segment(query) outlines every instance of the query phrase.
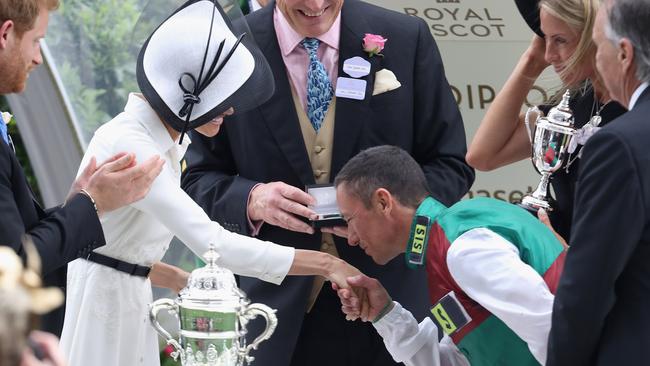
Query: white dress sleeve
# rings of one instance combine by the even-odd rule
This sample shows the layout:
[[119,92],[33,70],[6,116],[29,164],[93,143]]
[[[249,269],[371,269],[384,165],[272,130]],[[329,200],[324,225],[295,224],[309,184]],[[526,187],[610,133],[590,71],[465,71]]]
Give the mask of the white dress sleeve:
[[[155,217],[196,254],[202,256],[213,243],[220,256],[218,263],[237,274],[257,278],[277,284],[281,283],[291,267],[295,252],[294,248],[275,244],[227,231],[219,224],[211,220],[203,210],[181,189],[178,176],[174,172],[168,160],[162,171],[152,184],[150,192],[141,200],[131,205],[136,208]],[[148,134],[131,134],[122,138],[116,143],[115,151],[130,151],[136,154],[137,162],[143,162],[155,155],[160,155],[155,143]]]
[[374,327],[382,338],[387,349],[396,362],[402,362],[408,366],[469,366],[469,362],[453,343],[450,338],[446,336],[438,343],[438,331],[436,325],[427,317],[419,325],[412,314],[395,301],[393,309],[377,322]]
[[450,272],[456,282],[465,293],[501,320],[523,340],[527,343],[529,349],[538,362],[544,365],[546,360],[548,336],[551,325],[551,319],[554,296],[541,276],[531,267],[521,261],[518,250],[513,244],[489,229],[479,228],[467,232],[456,239],[451,246],[447,255],[447,264]]

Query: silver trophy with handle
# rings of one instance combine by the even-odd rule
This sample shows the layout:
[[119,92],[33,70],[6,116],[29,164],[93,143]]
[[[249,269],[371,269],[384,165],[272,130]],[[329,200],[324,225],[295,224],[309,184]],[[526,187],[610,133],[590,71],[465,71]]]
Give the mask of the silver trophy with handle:
[[[219,256],[212,245],[204,257],[207,262],[207,266],[194,270],[190,275],[187,286],[181,291],[176,299],[159,299],[150,305],[150,319],[155,329],[175,350],[170,354],[175,360],[179,357],[183,366],[240,366],[251,363],[254,359],[248,352],[258,347],[261,342],[270,338],[277,325],[277,318],[274,310],[263,304],[250,304],[244,292],[237,287],[234,275],[231,271],[220,267],[216,264]],[[166,310],[179,318],[180,332],[179,339],[174,339],[169,332],[162,327],[158,321],[158,315],[161,310]],[[263,317],[266,321],[266,328],[250,345],[246,345],[245,335],[248,321],[258,316]]]
[[[531,160],[535,168],[542,176],[539,184],[533,193],[524,197],[519,205],[535,215],[540,207],[548,211],[554,210],[549,198],[548,189],[551,176],[565,165],[569,154],[568,149],[575,133],[573,113],[569,106],[570,93],[568,89],[564,94],[560,103],[549,111],[548,116],[544,117],[541,111],[536,107],[528,108],[524,120],[532,148]],[[533,113],[537,115],[533,133],[530,124]]]

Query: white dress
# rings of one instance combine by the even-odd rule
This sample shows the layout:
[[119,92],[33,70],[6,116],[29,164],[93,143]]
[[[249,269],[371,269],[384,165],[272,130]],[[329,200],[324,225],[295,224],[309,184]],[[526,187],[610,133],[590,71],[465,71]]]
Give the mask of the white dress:
[[[119,152],[134,152],[139,163],[157,154],[166,160],[163,169],[145,198],[131,205],[104,215],[101,220],[107,244],[95,252],[133,263],[149,266],[162,258],[174,234],[197,255],[205,254],[210,243],[214,243],[220,255],[219,264],[238,274],[255,277],[278,284],[284,279],[293,261],[294,249],[231,233],[209,219],[205,212],[180,188],[180,161],[190,142],[186,135],[183,145],[174,142],[162,123],[146,101],[136,94],[131,94],[123,113],[99,128],[90,143],[80,166],[84,168],[94,155],[99,163]],[[148,305],[153,301],[150,279],[130,275],[80,258],[68,265],[66,314],[60,344],[71,366],[160,365],[157,335],[149,322]]]

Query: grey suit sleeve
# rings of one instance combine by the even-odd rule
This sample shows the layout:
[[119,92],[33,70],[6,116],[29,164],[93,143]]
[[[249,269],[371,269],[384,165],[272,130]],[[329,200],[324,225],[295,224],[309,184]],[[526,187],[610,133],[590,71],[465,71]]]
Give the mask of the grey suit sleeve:
[[643,194],[638,169],[626,143],[615,133],[603,130],[592,137],[584,148],[580,174],[578,179],[573,221],[575,225],[570,242],[571,246],[567,254],[565,268],[559,284],[553,309],[547,364],[551,366],[562,365],[573,366],[590,365],[604,330],[605,321],[616,300],[616,282],[630,259],[640,240],[644,226]]
[[413,148],[413,155],[422,166],[432,194],[437,199],[447,205],[453,204],[465,195],[474,181],[474,170],[465,162],[466,146],[466,139],[464,127],[461,115],[446,78],[442,61],[439,50],[425,22],[420,19],[418,30],[418,46],[415,59],[414,76],[414,106],[415,142]]

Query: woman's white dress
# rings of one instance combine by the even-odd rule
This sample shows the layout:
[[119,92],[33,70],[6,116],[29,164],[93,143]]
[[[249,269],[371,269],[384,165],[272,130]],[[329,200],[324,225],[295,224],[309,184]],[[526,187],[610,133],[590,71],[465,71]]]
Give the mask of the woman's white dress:
[[[145,198],[131,205],[104,215],[101,220],[107,244],[100,248],[96,252],[132,263],[150,265],[162,258],[174,234],[198,255],[205,254],[210,243],[214,243],[220,255],[219,264],[239,274],[279,284],[287,274],[293,260],[294,249],[277,245],[229,232],[210,220],[203,210],[180,188],[180,162],[189,144],[189,138],[185,137],[183,145],[174,142],[156,114],[146,101],[136,94],[131,94],[123,113],[99,128],[90,143],[80,167],[85,167],[93,155],[99,163],[120,152],[134,152],[139,163],[157,154],[166,160],[165,166]],[[68,265],[66,310],[61,345],[71,366],[160,365],[157,335],[149,322],[148,305],[153,301],[150,279],[130,275],[96,263],[78,259]]]

